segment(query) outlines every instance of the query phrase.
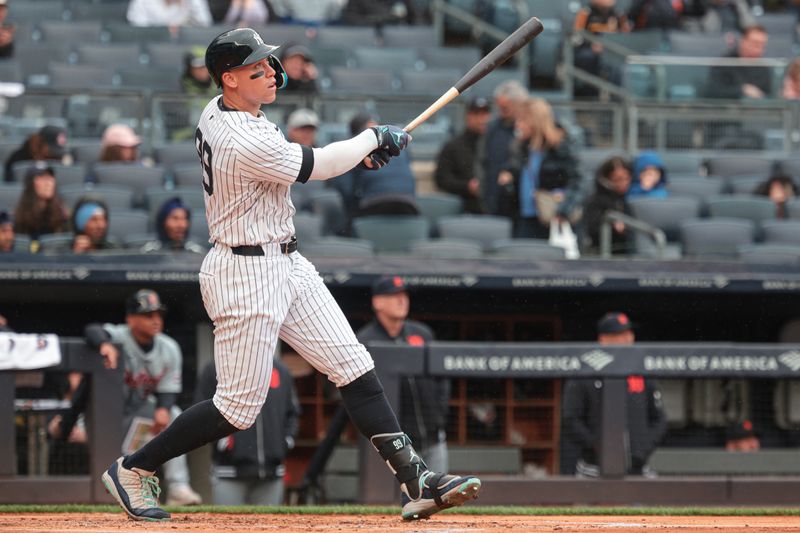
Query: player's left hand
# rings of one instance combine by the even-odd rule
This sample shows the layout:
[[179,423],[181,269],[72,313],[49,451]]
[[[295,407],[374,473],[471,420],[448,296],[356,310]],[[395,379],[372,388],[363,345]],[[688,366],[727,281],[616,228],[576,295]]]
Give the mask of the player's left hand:
[[169,410],[165,407],[160,407],[155,410],[153,420],[153,426],[151,430],[152,434],[155,435],[159,434],[162,431],[169,425],[170,419],[170,414]]
[[385,149],[391,157],[398,156],[403,149],[405,149],[408,144],[412,139],[410,135],[402,129],[396,126],[388,125],[378,125],[370,128],[376,135],[378,146],[378,150]]
[[367,156],[363,161],[363,166],[369,170],[376,170],[382,168],[388,164],[391,158],[387,150],[377,149],[367,155]]

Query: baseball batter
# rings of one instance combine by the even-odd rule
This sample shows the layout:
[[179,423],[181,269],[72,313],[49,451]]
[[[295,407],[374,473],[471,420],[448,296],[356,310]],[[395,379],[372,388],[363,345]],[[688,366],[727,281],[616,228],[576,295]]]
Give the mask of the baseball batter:
[[194,405],[142,449],[113,463],[103,475],[105,486],[132,519],[165,520],[171,515],[158,507],[159,484],[153,472],[167,460],[251,426],[267,397],[273,352],[280,337],[339,387],[344,404],[355,425],[372,443],[402,486],[404,519],[426,518],[442,509],[458,505],[479,494],[480,479],[431,472],[400,427],[375,372],[371,356],[360,343],[312,264],[298,252],[292,219],[295,210],[289,195],[291,185],[336,177],[359,164],[378,169],[403,150],[411,137],[395,126],[375,126],[350,139],[318,149],[287,142],[278,128],[260,111],[261,105],[275,102],[277,90],[286,84],[286,74],[274,53],[278,46],[266,45],[254,29],[242,28],[223,33],[213,40],[206,51],[206,66],[223,94],[211,100],[201,115],[195,138],[203,170],[206,212],[212,246],[201,267],[200,284],[205,307],[214,324],[215,351],[218,385],[214,398]]

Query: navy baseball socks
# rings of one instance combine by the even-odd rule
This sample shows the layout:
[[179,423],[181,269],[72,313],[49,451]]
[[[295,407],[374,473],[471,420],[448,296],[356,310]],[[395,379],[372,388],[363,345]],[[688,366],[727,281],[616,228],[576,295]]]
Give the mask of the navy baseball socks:
[[224,418],[209,399],[191,407],[178,416],[168,427],[139,450],[129,456],[117,459],[102,476],[102,480],[107,490],[129,516],[133,520],[156,521],[169,520],[170,514],[159,507],[158,497],[160,493],[159,481],[153,471],[168,460],[239,431]]
[[349,384],[339,389],[345,406],[351,419],[362,434],[366,435],[400,483],[402,496],[402,516],[406,521],[427,518],[443,509],[461,505],[470,499],[477,498],[481,485],[480,479],[471,476],[465,477],[433,472],[429,470],[422,459],[417,455],[408,436],[402,432],[396,417],[387,400],[380,382],[375,372],[371,370]]
[[371,442],[394,474],[400,484],[402,496],[402,516],[404,520],[412,520],[425,519],[442,510],[461,505],[471,499],[477,498],[482,483],[478,478],[470,476],[466,477],[433,472],[429,470],[424,462],[416,453],[408,436],[403,433],[393,433],[372,436]]

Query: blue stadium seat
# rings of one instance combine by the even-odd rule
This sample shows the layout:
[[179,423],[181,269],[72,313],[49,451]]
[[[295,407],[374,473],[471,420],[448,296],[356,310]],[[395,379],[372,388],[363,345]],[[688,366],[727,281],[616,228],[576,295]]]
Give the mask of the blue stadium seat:
[[131,188],[123,185],[105,184],[96,184],[86,183],[84,184],[78,184],[66,185],[60,188],[60,193],[63,199],[68,206],[72,207],[76,204],[78,200],[84,197],[95,197],[101,199],[108,206],[110,211],[121,210],[130,210],[132,207],[134,194]]
[[299,243],[308,243],[318,240],[323,234],[323,220],[322,216],[316,214],[305,212],[300,212],[295,214],[293,221],[295,230],[295,234]]
[[724,195],[722,196],[707,198],[706,203],[709,213],[712,218],[740,218],[749,220],[758,225],[765,221],[775,219],[776,215],[776,206],[771,200],[765,197],[746,195]]
[[500,239],[492,243],[489,251],[486,257],[502,259],[541,260],[559,260],[566,259],[566,254],[564,249],[556,246],[550,245],[546,239]]
[[382,40],[382,44],[387,47],[398,47],[407,48],[413,46],[418,48],[435,47],[440,44],[435,27],[422,25],[410,26],[400,25],[383,26],[380,31],[380,35]]
[[112,184],[128,186],[134,191],[133,207],[145,207],[145,192],[148,188],[163,187],[165,174],[163,167],[149,167],[134,163],[97,163],[94,167],[94,174],[98,184]]
[[112,43],[136,43],[143,44],[147,43],[166,42],[172,40],[168,27],[162,26],[144,27],[132,26],[126,22],[109,22],[104,25],[103,34],[103,39]]
[[299,243],[299,249],[304,256],[311,258],[339,257],[354,258],[371,258],[374,254],[374,247],[370,241],[363,239],[348,238],[342,237],[325,236],[310,242],[303,242]]
[[131,44],[112,44],[104,43],[102,44],[88,44],[82,45],[77,48],[78,54],[78,62],[82,64],[99,66],[112,70],[116,70],[121,67],[128,67],[140,64],[141,49],[137,43]]
[[0,183],[0,210],[4,210],[12,213],[17,204],[22,193],[23,188],[21,183]]
[[109,207],[108,224],[108,235],[121,242],[129,235],[143,234],[149,231],[150,224],[148,215],[145,211],[137,210],[111,210]]
[[[86,178],[87,170],[85,165],[78,163],[71,165],[65,165],[59,162],[51,161],[47,161],[48,165],[53,168],[57,183],[59,188],[66,186],[83,184]],[[34,161],[19,161],[12,166],[12,171],[14,175],[14,181],[20,183],[24,183],[24,176],[28,169],[37,163]]]
[[38,27],[41,34],[41,41],[50,44],[66,47],[74,47],[75,45],[101,41],[102,25],[99,21],[66,21],[46,20],[39,23]]
[[394,92],[397,88],[393,74],[389,70],[369,69],[351,69],[340,67],[334,67],[329,70],[332,85],[331,90],[355,94],[389,94]]
[[435,71],[439,69],[452,69],[459,72],[463,75],[465,73],[480,60],[481,54],[480,49],[474,46],[449,47],[439,46],[427,47],[418,49],[418,54],[421,60],[425,63],[427,70]]
[[752,221],[745,219],[714,218],[705,220],[698,219],[685,221],[681,224],[681,239],[684,257],[699,259],[736,259],[738,255],[738,247],[754,243],[755,225]]
[[361,46],[368,46],[376,44],[376,35],[373,27],[357,26],[323,26],[318,29],[316,38],[314,42],[315,46],[324,47],[332,46],[334,47],[353,48]]
[[396,72],[409,69],[415,69],[421,61],[417,56],[416,51],[412,48],[389,48],[367,47],[358,47],[353,49],[352,53],[356,61],[356,67],[362,69],[389,69]]
[[471,239],[481,242],[486,250],[490,249],[492,243],[500,239],[510,239],[512,235],[512,227],[511,220],[505,217],[486,215],[457,215],[459,216],[440,217],[438,221],[439,234],[444,238],[456,238]]
[[752,155],[722,154],[721,155],[709,157],[705,163],[708,174],[724,177],[728,177],[738,175],[761,175],[766,178],[772,171],[775,163],[770,159]]
[[467,239],[444,239],[441,238],[424,241],[419,241],[411,243],[410,250],[410,256],[426,259],[480,259],[483,255],[483,246],[480,242]]
[[800,221],[794,220],[774,220],[772,221],[764,221],[761,226],[763,242],[767,244],[781,244],[800,245]]
[[791,265],[800,265],[800,245],[774,244],[752,244],[739,247],[739,259],[745,263],[750,264]]
[[108,89],[114,87],[114,72],[106,68],[90,65],[72,65],[57,63],[50,63],[48,68],[49,70],[50,87],[59,90],[75,90]]
[[427,239],[429,234],[429,225],[425,217],[397,215],[395,216],[378,216],[360,217],[353,220],[353,228],[356,236],[372,242],[377,253],[401,253],[410,251],[411,243]]

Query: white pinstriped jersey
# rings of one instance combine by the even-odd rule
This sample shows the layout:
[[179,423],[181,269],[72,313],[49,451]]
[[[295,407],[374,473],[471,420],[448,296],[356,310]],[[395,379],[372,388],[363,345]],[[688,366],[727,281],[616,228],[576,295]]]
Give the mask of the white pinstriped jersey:
[[295,212],[290,196],[290,186],[296,181],[306,182],[313,167],[313,153],[310,148],[287,141],[279,128],[260,112],[257,118],[247,112],[226,109],[220,96],[211,100],[202,113],[194,140],[203,165],[203,186],[206,192],[205,204],[211,242],[234,246],[286,242],[295,234],[292,218]]

